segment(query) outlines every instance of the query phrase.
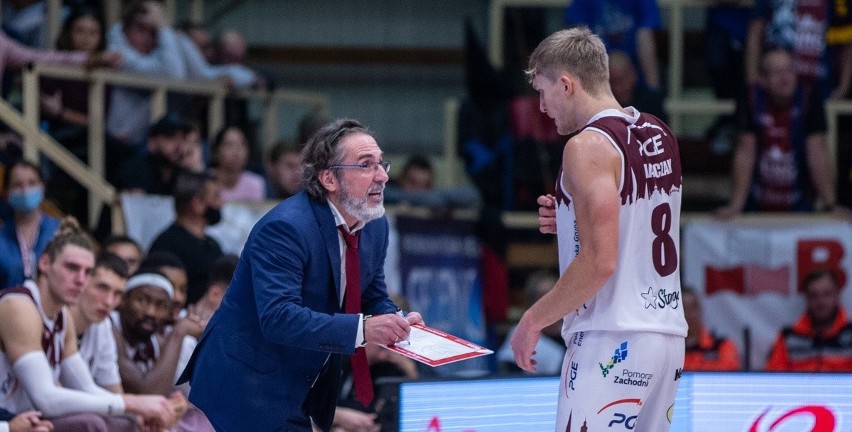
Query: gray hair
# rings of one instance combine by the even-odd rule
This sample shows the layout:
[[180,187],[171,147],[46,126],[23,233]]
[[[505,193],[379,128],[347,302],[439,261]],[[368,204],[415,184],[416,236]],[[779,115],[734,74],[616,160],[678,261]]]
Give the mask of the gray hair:
[[325,199],[328,193],[319,179],[320,172],[342,162],[344,155],[339,144],[345,136],[355,133],[360,133],[373,136],[371,132],[357,120],[351,119],[338,119],[327,124],[321,128],[309,138],[301,154],[303,162],[301,184],[310,197],[317,199]]
[[576,76],[583,89],[593,96],[601,96],[608,92],[609,80],[608,57],[603,41],[585,26],[581,26],[555,32],[543,40],[532,53],[529,60],[529,68],[524,72],[531,83],[537,74],[541,74],[552,80],[558,78],[557,73],[561,70],[567,71]]

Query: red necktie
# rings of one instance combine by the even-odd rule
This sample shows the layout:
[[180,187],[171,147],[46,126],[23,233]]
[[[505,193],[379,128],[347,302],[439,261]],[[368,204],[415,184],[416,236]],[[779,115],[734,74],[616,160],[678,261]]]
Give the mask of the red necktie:
[[[360,266],[360,260],[358,250],[358,242],[360,231],[353,234],[348,233],[342,226],[338,226],[346,244],[345,257],[346,285],[344,299],[344,312],[354,314],[361,313]],[[363,347],[359,347],[350,358],[354,382],[355,398],[366,408],[374,398],[374,394],[366,352]]]

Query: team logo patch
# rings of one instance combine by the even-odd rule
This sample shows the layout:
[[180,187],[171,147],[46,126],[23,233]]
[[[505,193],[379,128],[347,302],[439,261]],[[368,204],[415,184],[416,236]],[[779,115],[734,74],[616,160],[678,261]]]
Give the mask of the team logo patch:
[[619,347],[615,349],[613,355],[607,363],[608,364],[598,363],[601,370],[603,377],[606,377],[616,364],[626,359],[628,351],[627,349],[628,345],[628,341],[623,341]]

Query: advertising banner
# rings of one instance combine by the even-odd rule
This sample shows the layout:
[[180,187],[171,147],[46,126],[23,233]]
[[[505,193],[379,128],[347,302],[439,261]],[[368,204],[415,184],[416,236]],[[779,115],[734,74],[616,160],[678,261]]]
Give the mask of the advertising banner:
[[[480,244],[474,233],[473,221],[451,219],[428,219],[406,216],[397,216],[395,222],[398,239],[399,276],[403,294],[411,309],[420,312],[428,325],[480,345],[485,343],[485,327],[482,302],[482,290],[479,272],[480,262]],[[439,367],[434,370],[441,375],[482,373],[487,370],[487,359],[481,358]]]
[[682,282],[703,294],[704,318],[708,328],[720,335],[733,338],[743,353],[746,346],[743,334],[746,330],[750,333],[749,358],[752,370],[761,370],[776,337],[781,329],[794,323],[804,311],[805,302],[799,291],[800,281],[811,271],[821,268],[832,269],[841,281],[843,302],[848,310],[852,310],[852,292],[849,288],[852,271],[852,224],[837,220],[814,218],[783,219],[749,218],[728,222],[708,218],[688,220],[682,226]]

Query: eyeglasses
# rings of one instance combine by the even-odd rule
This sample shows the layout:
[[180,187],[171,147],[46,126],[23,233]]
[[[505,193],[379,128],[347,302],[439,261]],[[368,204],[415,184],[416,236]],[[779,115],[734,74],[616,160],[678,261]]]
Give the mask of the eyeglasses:
[[391,165],[389,161],[382,161],[378,162],[366,162],[358,164],[343,164],[333,165],[328,168],[358,168],[364,170],[368,170],[374,174],[378,171],[378,167],[381,166],[386,174],[389,173]]

